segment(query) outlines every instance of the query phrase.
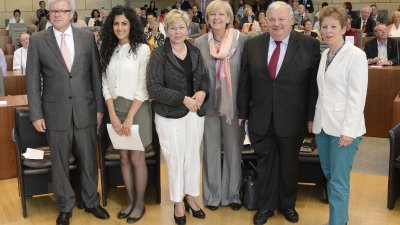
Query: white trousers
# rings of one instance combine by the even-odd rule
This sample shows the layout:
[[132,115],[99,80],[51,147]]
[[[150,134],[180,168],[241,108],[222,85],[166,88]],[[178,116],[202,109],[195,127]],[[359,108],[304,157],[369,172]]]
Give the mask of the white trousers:
[[200,146],[202,141],[204,129],[204,117],[200,117],[194,112],[189,112],[186,116],[178,119],[172,119],[163,117],[157,114],[155,116],[156,131],[158,135],[162,153],[168,169],[170,199],[174,202],[181,202],[186,194],[193,196],[198,196],[200,193]]

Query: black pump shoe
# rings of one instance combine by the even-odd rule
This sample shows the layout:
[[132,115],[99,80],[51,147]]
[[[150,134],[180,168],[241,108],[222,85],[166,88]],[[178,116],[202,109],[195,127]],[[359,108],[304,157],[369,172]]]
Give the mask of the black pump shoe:
[[117,216],[118,219],[124,219],[128,217],[131,213],[133,211],[134,207],[132,207],[130,211],[127,213],[123,213],[125,212],[120,211]]
[[196,218],[203,219],[205,218],[205,214],[203,210],[201,209],[200,209],[196,211],[192,208],[191,207],[188,203],[186,199],[184,197],[184,202],[186,211],[188,211],[190,215]]
[[127,217],[127,223],[134,223],[138,221],[142,218],[145,213],[146,209],[144,207],[142,211],[142,212],[140,216],[141,217]]
[[176,224],[179,225],[185,225],[186,223],[186,215],[179,217],[178,218],[175,214],[175,209],[176,205],[174,203],[174,219]]

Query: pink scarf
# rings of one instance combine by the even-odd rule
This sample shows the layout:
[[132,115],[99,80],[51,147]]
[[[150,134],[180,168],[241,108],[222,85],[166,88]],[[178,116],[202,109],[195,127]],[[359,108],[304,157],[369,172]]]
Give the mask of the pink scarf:
[[228,28],[225,32],[222,40],[221,41],[220,50],[216,46],[212,31],[208,32],[208,39],[210,48],[210,52],[211,56],[215,59],[216,74],[215,99],[215,106],[217,111],[221,117],[225,117],[226,123],[231,124],[231,120],[234,118],[233,111],[233,106],[232,85],[231,81],[230,60],[237,48],[239,36],[239,31],[232,28]]

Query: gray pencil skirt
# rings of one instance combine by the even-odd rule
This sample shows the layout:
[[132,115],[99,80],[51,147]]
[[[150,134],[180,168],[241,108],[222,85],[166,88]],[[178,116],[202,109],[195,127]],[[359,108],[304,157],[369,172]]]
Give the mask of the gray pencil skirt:
[[[139,134],[141,139],[144,146],[151,144],[152,140],[152,115],[151,106],[149,101],[144,101],[135,116],[133,122],[134,125],[139,125]],[[133,101],[121,97],[117,97],[119,98],[113,100],[114,108],[118,117],[123,124]]]

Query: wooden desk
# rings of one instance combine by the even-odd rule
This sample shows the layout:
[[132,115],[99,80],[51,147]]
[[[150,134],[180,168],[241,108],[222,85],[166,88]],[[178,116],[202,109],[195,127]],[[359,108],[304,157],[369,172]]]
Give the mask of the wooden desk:
[[23,72],[19,71],[7,71],[5,75],[3,75],[3,78],[5,90],[5,95],[25,95],[27,91],[26,90],[26,76],[21,73]]
[[18,107],[27,106],[28,104],[27,95],[18,95],[14,96],[0,96],[0,100],[7,100],[7,106],[0,106],[0,160],[0,180],[4,179],[15,178],[17,175],[16,165],[15,146],[12,140],[12,136],[11,134],[12,130],[15,126],[14,112],[14,108]]
[[394,66],[387,66],[389,67],[377,68],[369,67],[368,89],[366,103],[364,113],[365,113],[366,127],[367,131],[366,136],[379,137],[388,137],[388,130],[392,128],[393,122],[393,101],[399,92],[400,90],[400,67]]
[[399,123],[400,123],[400,96],[397,95],[393,102],[393,118],[392,127],[393,127]]

